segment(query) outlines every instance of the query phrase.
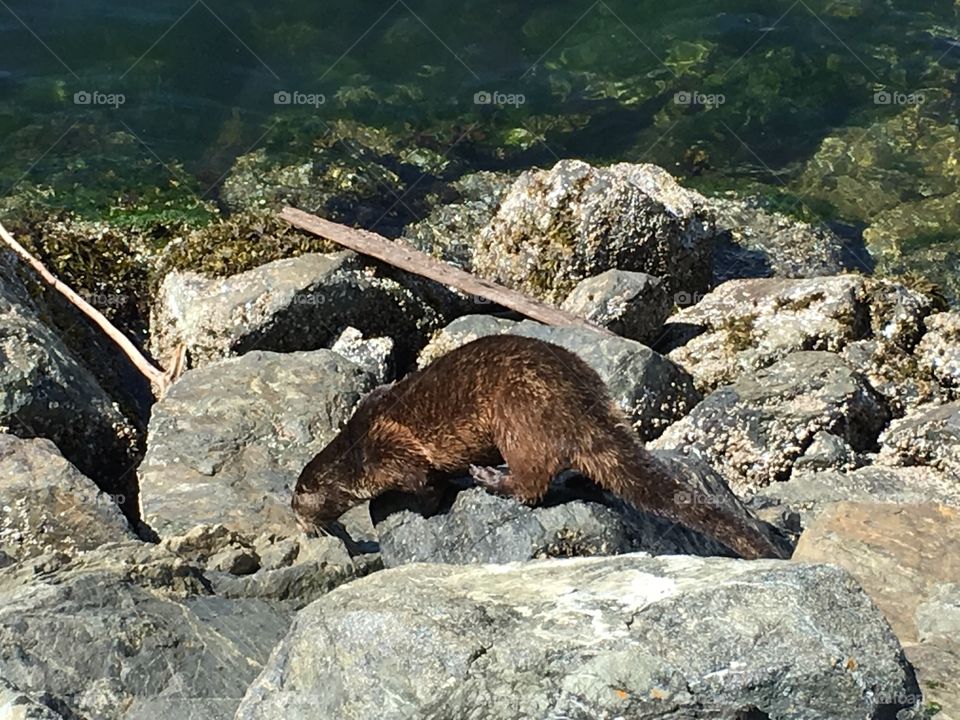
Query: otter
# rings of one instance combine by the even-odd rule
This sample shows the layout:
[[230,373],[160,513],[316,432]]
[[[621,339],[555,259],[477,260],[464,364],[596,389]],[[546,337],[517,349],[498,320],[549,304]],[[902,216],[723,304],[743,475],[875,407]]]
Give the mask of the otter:
[[[296,484],[291,504],[300,524],[306,531],[327,530],[349,508],[390,491],[414,493],[428,499],[436,497],[444,479],[472,471],[475,483],[533,505],[545,495],[553,478],[566,469],[575,471],[638,508],[711,536],[744,558],[783,557],[783,552],[773,541],[745,519],[712,504],[683,502],[690,490],[644,447],[623,413],[612,400],[601,377],[576,354],[549,342],[517,336],[501,335],[480,338],[459,347],[392,385],[382,386],[366,396],[338,435],[306,465]],[[507,473],[484,471],[476,466],[493,466],[506,462]]]

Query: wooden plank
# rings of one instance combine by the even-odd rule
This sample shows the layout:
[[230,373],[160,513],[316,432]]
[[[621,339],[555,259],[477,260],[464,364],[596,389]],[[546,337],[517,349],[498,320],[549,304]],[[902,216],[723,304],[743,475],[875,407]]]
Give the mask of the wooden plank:
[[554,306],[546,304],[519,292],[477,277],[443,262],[416,249],[401,241],[391,241],[376,233],[339,224],[288,206],[280,213],[280,217],[294,226],[401,269],[430,279],[459,290],[470,295],[477,296],[516,311],[527,317],[551,326],[570,326],[588,329],[607,335],[614,335],[610,331]]

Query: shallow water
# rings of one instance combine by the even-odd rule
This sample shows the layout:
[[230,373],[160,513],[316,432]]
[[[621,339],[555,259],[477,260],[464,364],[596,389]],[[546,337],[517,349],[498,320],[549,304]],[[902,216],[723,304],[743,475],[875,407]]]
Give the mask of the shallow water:
[[[457,162],[462,170],[550,165],[558,157],[657,162],[704,190],[733,189],[779,197],[785,209],[801,216],[883,228],[891,207],[957,193],[956,74],[960,66],[960,21],[955,3],[855,0],[627,2],[623,0],[528,2],[256,2],[249,0],[159,0],[146,8],[130,0],[7,0],[0,8],[0,194],[32,182],[58,187],[58,203],[95,212],[119,192],[174,183],[212,199],[236,156],[258,148],[293,154],[308,147],[318,126],[346,118],[421,140]],[[951,205],[943,220],[904,242],[908,254],[931,245],[955,252]],[[900,253],[904,222],[882,231],[897,234],[895,254]],[[913,134],[898,130],[905,118],[919,125]]]

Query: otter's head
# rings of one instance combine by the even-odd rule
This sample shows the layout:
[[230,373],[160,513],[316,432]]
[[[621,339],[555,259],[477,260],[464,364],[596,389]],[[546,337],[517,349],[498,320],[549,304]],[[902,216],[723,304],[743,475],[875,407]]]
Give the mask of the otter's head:
[[371,497],[363,482],[365,461],[364,454],[371,413],[375,410],[375,403],[385,389],[378,388],[364,398],[354,415],[331,442],[309,462],[299,476],[292,498],[292,507],[299,524],[308,534],[319,532],[331,533],[338,518],[349,509]]

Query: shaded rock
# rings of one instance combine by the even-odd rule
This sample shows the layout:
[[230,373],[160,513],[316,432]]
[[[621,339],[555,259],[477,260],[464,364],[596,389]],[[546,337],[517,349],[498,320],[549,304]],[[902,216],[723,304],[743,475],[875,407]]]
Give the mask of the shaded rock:
[[588,329],[546,326],[529,320],[518,323],[488,316],[471,315],[459,318],[439,332],[422,351],[418,363],[422,367],[451,350],[479,337],[506,333],[535,338],[561,346],[575,353],[596,371],[605,382],[612,398],[627,415],[639,435],[645,440],[658,436],[667,425],[686,414],[700,399],[689,375],[671,361],[641,344],[625,338],[602,335]]
[[660,336],[662,326],[673,310],[674,300],[666,290],[661,279],[646,274],[616,270],[609,270],[581,281],[566,298],[561,307],[565,310],[588,320],[624,337],[652,345]]
[[625,555],[616,557],[537,561],[517,565],[474,567],[420,565],[390,570],[337,589],[301,612],[238,709],[237,720],[442,717],[446,718],[645,717],[723,718],[766,717],[836,720],[892,717],[898,707],[912,705],[917,695],[915,680],[895,637],[872,603],[843,569],[776,562]]
[[215,720],[231,718],[245,687],[259,671],[270,650],[288,628],[288,611],[257,599],[227,599],[209,595],[199,570],[163,549],[138,543],[109,545],[76,559],[46,555],[34,564],[0,570],[0,675],[25,693],[42,694],[45,702],[70,718],[80,717],[106,720],[155,717],[208,718]]
[[761,200],[712,197],[706,199],[706,208],[714,213],[718,237],[714,258],[714,279],[717,284],[740,278],[765,277],[806,278],[839,274],[851,269],[870,270],[869,253],[854,251],[848,243],[827,227],[811,225],[764,207]]
[[63,716],[23,693],[17,688],[0,677],[0,716],[6,720],[64,720]]
[[249,575],[256,572],[260,567],[260,559],[256,552],[249,548],[237,547],[239,548],[225,548],[209,559],[209,567],[214,570],[240,576]]
[[389,382],[394,376],[394,365],[392,357],[394,341],[388,337],[365,339],[360,331],[348,326],[341,334],[333,344],[330,349],[359,366],[372,375],[379,385]]
[[137,461],[136,431],[92,375],[49,327],[42,322],[29,300],[27,291],[4,262],[0,262],[0,431],[24,438],[40,437],[52,440],[67,459],[89,477],[106,493],[126,498],[123,510],[130,522],[138,521],[137,487],[133,469]]
[[698,193],[681,188],[665,170],[656,166],[622,163],[599,169],[578,160],[561,160],[550,170],[528,170],[517,179],[489,225],[480,233],[473,256],[473,272],[548,302],[558,303],[582,280],[613,268],[670,277],[668,290],[671,294],[682,290],[693,293],[704,290],[710,278],[710,258],[713,232],[706,214],[700,209],[704,199]]
[[149,428],[147,453],[139,469],[144,517],[160,535],[181,535],[197,525],[220,523],[253,536],[270,530],[289,535],[299,532],[289,505],[293,485],[306,463],[325,446],[351,414],[358,399],[374,385],[371,376],[329,349],[320,351],[283,354],[255,351],[186,373],[154,408]]
[[[534,508],[512,498],[497,496],[478,488],[464,490],[436,515],[428,517],[406,510],[389,515],[377,527],[384,563],[388,568],[413,562],[470,563],[503,563],[541,558],[622,554],[641,550],[654,554],[733,555],[724,545],[678,524],[638,510],[581,478],[580,482],[555,482],[546,498]],[[762,532],[769,534],[730,491],[722,479],[705,462],[673,453],[658,453],[689,486],[687,502],[708,503],[742,517]]]
[[960,401],[943,405],[919,407],[903,418],[893,421],[880,438],[881,446],[879,461],[890,465],[909,466],[932,466],[960,482]]
[[12,435],[0,434],[0,550],[12,559],[21,560],[52,551],[74,552],[90,550],[108,542],[136,538],[118,505],[125,503],[125,498],[115,498],[101,492],[94,483],[63,457],[51,441],[43,439],[23,440]]
[[933,314],[924,320],[927,331],[916,348],[916,353],[920,366],[935,377],[940,383],[951,389],[954,394],[960,393],[960,311]]
[[453,200],[435,207],[427,217],[404,228],[403,239],[421,251],[467,271],[471,270],[475,243],[478,234],[491,221],[514,181],[514,176],[505,173],[481,171],[467,175],[451,183],[450,190],[456,194]]
[[[805,562],[828,562],[845,568],[856,578],[884,614],[903,645],[907,656],[916,669],[926,700],[941,705],[944,717],[960,717],[960,624],[954,624],[960,617],[949,608],[955,606],[955,599],[944,598],[944,584],[956,586],[960,579],[960,509],[931,504],[914,505],[841,502],[826,508],[801,537],[794,559]],[[933,623],[929,620],[931,610],[937,613],[939,622]]]
[[195,367],[257,349],[281,352],[312,350],[330,345],[349,325],[369,337],[389,336],[396,339],[398,362],[405,367],[423,344],[429,331],[442,325],[438,312],[407,286],[364,269],[354,254],[346,252],[333,254],[312,254],[276,261],[227,278],[211,278],[192,272],[171,272],[161,284],[152,319],[151,349],[156,357],[171,357],[181,344],[186,348],[189,364]]
[[853,275],[808,279],[758,279],[730,281],[713,290],[695,305],[673,316],[664,327],[665,339],[659,347],[694,376],[699,389],[708,390],[732,381],[744,373],[767,366],[791,352],[802,350],[823,350],[838,352],[851,342],[871,337],[908,350],[918,340],[922,318],[931,312],[934,304],[932,299],[898,285]]
[[738,494],[750,494],[771,483],[788,480],[795,462],[817,441],[824,442],[823,433],[834,435],[855,451],[873,450],[878,435],[891,417],[883,398],[874,391],[863,376],[853,370],[833,353],[812,351],[794,353],[764,370],[742,377],[736,382],[712,392],[684,418],[671,426],[653,443],[653,447],[699,453],[716,468]]
[[800,467],[797,463],[789,481],[770,485],[762,490],[762,497],[773,499],[799,514],[804,527],[832,503],[841,501],[909,504],[914,503],[933,502],[960,507],[960,484],[932,468],[926,467],[888,467],[875,465],[849,470],[830,470],[815,472]]

